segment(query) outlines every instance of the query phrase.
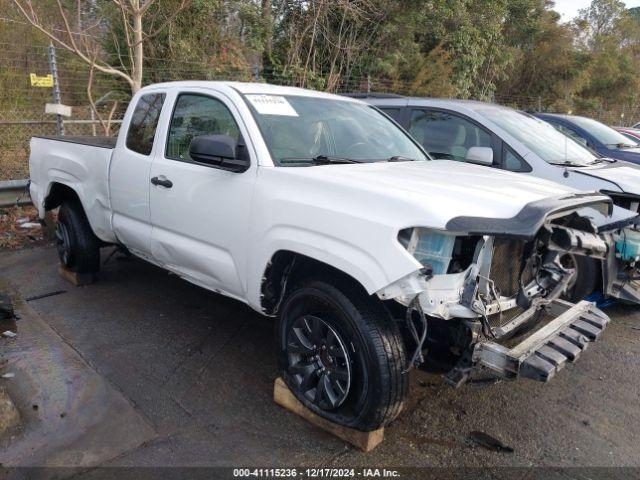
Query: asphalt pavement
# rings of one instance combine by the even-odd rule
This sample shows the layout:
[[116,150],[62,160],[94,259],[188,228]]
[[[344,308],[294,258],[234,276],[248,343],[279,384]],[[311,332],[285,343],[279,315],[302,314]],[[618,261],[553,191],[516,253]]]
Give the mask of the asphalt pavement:
[[[385,442],[371,453],[360,452],[276,405],[272,400],[273,383],[278,374],[274,352],[273,320],[260,315],[238,302],[204,290],[140,260],[112,258],[103,268],[96,284],[76,288],[58,277],[55,249],[48,247],[0,252],[0,285],[13,295],[22,318],[18,323],[18,336],[10,348],[0,350],[6,361],[3,369],[13,369],[52,387],[22,385],[18,374],[9,388],[26,423],[21,434],[14,437],[0,462],[10,464],[109,466],[414,466],[450,467],[549,466],[640,466],[640,308],[618,305],[607,310],[612,319],[601,340],[589,346],[577,362],[566,367],[548,385],[527,381],[467,384],[456,391],[444,385],[440,376],[422,371],[412,372],[412,394],[400,418],[385,430]],[[492,435],[514,449],[514,453],[492,452],[476,445],[467,438],[473,430]],[[58,294],[28,301],[24,299],[63,290]],[[47,442],[37,442],[40,431],[46,431]],[[34,397],[44,406],[34,411]],[[83,444],[92,454],[81,455]]]

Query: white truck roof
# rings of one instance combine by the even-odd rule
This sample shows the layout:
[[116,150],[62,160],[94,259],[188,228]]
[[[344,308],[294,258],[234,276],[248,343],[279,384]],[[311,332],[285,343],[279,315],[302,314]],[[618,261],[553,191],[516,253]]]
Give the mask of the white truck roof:
[[288,86],[282,86],[258,82],[213,81],[177,81],[154,84],[140,89],[141,93],[148,90],[166,89],[203,88],[219,89],[222,87],[231,88],[243,94],[293,95],[300,96],[323,98],[361,103],[366,103],[359,100],[338,95],[324,92]]

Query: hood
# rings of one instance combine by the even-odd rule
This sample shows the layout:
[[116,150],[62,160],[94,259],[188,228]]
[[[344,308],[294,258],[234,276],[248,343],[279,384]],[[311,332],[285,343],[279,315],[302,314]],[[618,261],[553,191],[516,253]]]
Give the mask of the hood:
[[635,164],[640,163],[640,148],[629,148],[627,149],[601,150],[600,149],[600,153],[606,156],[620,160],[630,162]]
[[576,173],[582,174],[606,180],[615,184],[620,188],[622,192],[640,196],[640,166],[625,162],[619,161],[614,163],[606,163],[598,164],[592,167],[586,167],[571,169]]
[[[358,216],[364,211],[369,218],[400,227],[419,226],[445,229],[449,220],[458,217],[514,218],[526,205],[546,199],[575,197],[577,190],[542,179],[461,162],[439,160],[420,162],[382,162],[363,164],[347,164],[304,167],[279,167],[269,168],[265,175],[276,175],[289,186],[299,186],[298,201],[329,209],[337,209]],[[609,198],[598,194],[604,201]]]

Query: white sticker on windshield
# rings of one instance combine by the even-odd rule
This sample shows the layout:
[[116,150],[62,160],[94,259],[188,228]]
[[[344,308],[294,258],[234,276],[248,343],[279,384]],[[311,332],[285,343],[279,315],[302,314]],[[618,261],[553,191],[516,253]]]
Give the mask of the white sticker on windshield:
[[256,109],[258,113],[266,115],[271,115],[292,116],[296,117],[299,115],[283,96],[261,94],[259,95],[246,95],[246,97],[249,101]]

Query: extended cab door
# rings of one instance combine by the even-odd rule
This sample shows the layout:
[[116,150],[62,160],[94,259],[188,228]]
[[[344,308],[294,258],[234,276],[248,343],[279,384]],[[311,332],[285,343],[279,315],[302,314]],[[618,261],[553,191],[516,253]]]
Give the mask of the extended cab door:
[[110,166],[109,179],[110,199],[112,211],[112,227],[119,241],[133,252],[145,258],[149,258],[151,237],[151,229],[149,195],[149,177],[153,156],[160,150],[162,142],[156,134],[158,123],[166,95],[160,92],[142,94],[136,101],[133,111],[127,114],[131,116],[125,119],[124,125],[128,125],[127,131],[120,132],[117,146],[114,151]]
[[251,199],[256,171],[256,163],[253,159],[248,171],[238,173],[194,161],[189,154],[190,141],[195,137],[207,135],[230,135],[234,140],[244,142],[248,151],[252,150],[248,134],[234,105],[224,94],[208,89],[173,92],[166,102],[171,102],[172,110],[167,122],[163,116],[163,149],[154,160],[150,173],[151,191],[152,253],[156,261],[194,283],[239,298],[244,298],[245,287],[239,273],[244,270]]

